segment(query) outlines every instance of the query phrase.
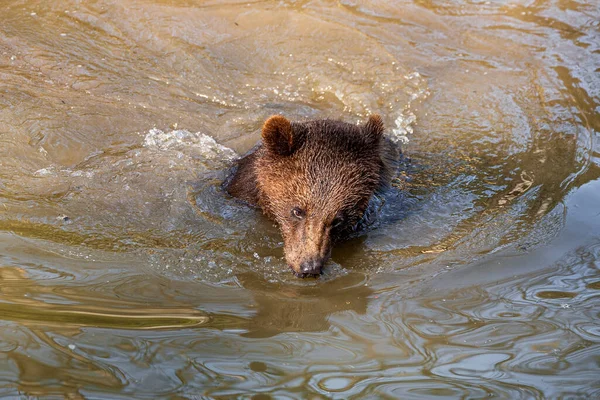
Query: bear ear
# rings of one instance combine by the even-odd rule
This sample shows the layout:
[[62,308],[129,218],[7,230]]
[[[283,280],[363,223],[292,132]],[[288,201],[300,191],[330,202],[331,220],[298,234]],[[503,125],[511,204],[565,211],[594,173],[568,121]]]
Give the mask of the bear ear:
[[383,123],[380,115],[376,114],[372,114],[365,125],[364,128],[365,133],[371,143],[378,143],[382,136],[384,131]]
[[267,120],[264,124],[262,131],[262,136],[263,142],[267,149],[271,152],[278,155],[285,156],[291,155],[295,147],[294,138],[294,134],[291,123],[285,117],[278,115],[274,115],[267,119]]

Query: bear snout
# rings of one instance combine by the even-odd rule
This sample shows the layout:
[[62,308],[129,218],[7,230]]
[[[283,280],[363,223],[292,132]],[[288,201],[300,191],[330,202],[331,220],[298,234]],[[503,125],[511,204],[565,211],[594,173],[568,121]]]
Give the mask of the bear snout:
[[320,275],[322,271],[322,269],[324,265],[324,260],[318,259],[311,259],[300,264],[301,273],[307,275]]

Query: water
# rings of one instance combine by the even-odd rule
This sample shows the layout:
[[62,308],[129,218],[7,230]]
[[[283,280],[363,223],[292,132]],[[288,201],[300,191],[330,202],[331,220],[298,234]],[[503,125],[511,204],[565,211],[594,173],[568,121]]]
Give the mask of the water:
[[[191,0],[61,1],[10,0],[3,2],[0,26],[0,397],[141,398],[595,398],[600,396],[600,117],[600,10],[594,1],[402,1],[203,2]],[[278,112],[291,119],[334,118],[357,123],[374,111],[382,114],[389,137],[403,145],[407,161],[392,190],[374,202],[378,218],[367,232],[337,247],[321,279],[297,280],[285,267],[279,230],[259,212],[232,201],[219,188],[233,159],[255,145],[264,119]]]

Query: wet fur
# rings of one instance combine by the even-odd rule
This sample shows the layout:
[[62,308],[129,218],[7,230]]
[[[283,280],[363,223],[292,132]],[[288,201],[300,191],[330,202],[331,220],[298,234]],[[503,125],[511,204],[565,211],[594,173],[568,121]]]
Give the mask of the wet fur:
[[[266,121],[262,132],[263,142],[238,161],[237,168],[225,185],[228,193],[254,206],[260,207],[267,216],[278,223],[284,238],[286,259],[296,276],[306,276],[307,265],[313,265],[314,272],[318,273],[324,262],[329,258],[333,244],[343,238],[357,226],[362,217],[373,194],[389,182],[392,172],[392,160],[396,158],[391,145],[383,137],[383,125],[380,117],[376,115],[370,117],[366,124],[360,126],[333,120],[321,120],[293,123],[281,116],[273,116]],[[305,216],[300,219],[293,215],[293,208],[301,209]]]

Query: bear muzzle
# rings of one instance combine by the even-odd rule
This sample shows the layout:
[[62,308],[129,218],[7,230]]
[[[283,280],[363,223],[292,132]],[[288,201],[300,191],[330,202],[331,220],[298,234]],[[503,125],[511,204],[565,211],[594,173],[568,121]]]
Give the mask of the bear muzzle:
[[300,265],[301,273],[308,275],[320,275],[325,262],[325,260],[319,259],[312,259],[304,262]]
[[301,263],[298,270],[291,265],[289,266],[292,271],[296,277],[303,278],[313,276],[317,276],[321,274],[325,263],[328,260],[324,259],[312,259]]
[[331,248],[332,242],[330,236],[331,228],[325,224],[324,219],[318,218],[307,218],[303,223],[296,227],[296,229],[286,232],[284,236],[284,250],[287,263],[297,277],[301,277],[316,276],[321,274],[325,264],[331,256]]
[[316,255],[307,258],[297,263],[289,263],[288,259],[288,265],[292,271],[297,277],[302,278],[321,275],[321,274],[326,263],[329,259],[331,255],[330,249],[323,255]]

